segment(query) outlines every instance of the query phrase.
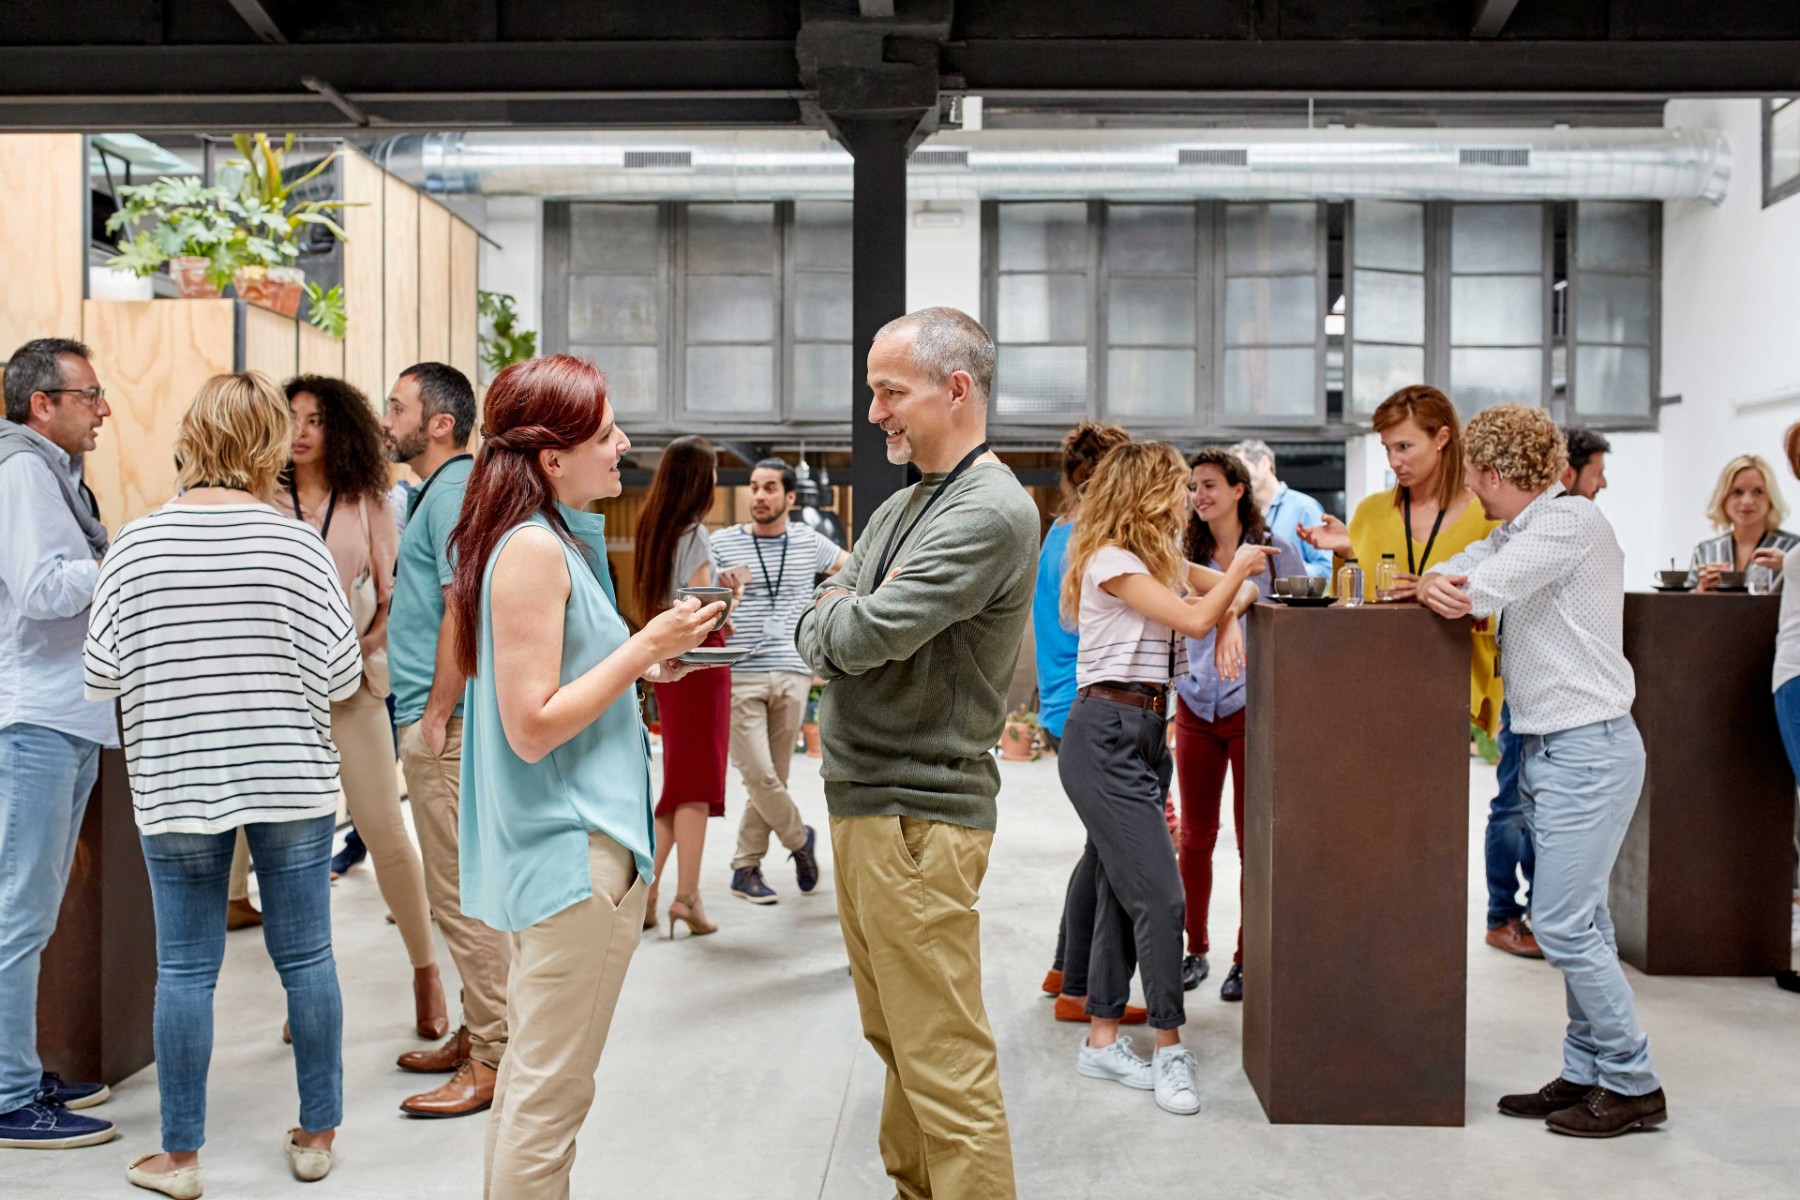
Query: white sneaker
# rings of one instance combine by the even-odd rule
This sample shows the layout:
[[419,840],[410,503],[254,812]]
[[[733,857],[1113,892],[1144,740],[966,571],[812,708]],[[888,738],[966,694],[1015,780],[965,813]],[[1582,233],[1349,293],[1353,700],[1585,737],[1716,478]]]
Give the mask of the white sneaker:
[[1155,1087],[1152,1077],[1152,1064],[1138,1055],[1125,1037],[1121,1036],[1109,1046],[1098,1049],[1089,1046],[1084,1038],[1078,1053],[1077,1071],[1081,1076],[1114,1081],[1138,1090],[1151,1090]]
[[1195,1058],[1185,1047],[1178,1043],[1156,1050],[1152,1067],[1154,1075],[1153,1089],[1156,1103],[1166,1111],[1179,1115],[1192,1115],[1200,1112],[1201,1104],[1194,1081]]

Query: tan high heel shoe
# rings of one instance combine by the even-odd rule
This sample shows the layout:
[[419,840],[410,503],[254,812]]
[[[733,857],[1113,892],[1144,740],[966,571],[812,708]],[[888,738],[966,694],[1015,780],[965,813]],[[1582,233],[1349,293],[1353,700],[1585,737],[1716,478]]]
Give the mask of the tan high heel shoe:
[[701,936],[717,932],[719,926],[707,920],[698,893],[690,895],[677,895],[668,908],[670,922],[669,931],[670,941],[675,938],[676,921],[686,922],[690,931],[690,936]]
[[438,967],[434,964],[414,969],[413,988],[415,1000],[415,1024],[420,1037],[432,1040],[442,1039],[448,1032],[447,1004]]

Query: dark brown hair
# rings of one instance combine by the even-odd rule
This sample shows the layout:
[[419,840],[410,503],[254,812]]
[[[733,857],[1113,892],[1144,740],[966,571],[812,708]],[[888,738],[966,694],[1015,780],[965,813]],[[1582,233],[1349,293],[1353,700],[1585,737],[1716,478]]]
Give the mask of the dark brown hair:
[[[285,383],[285,395],[290,404],[301,393],[311,394],[317,400],[324,434],[324,471],[328,486],[346,500],[386,494],[392,484],[389,461],[376,413],[364,393],[343,379],[316,375],[301,375]],[[282,471],[278,483],[283,489],[291,485],[293,469],[291,461]]]
[[541,513],[566,542],[580,548],[557,509],[554,490],[539,461],[539,450],[567,449],[594,438],[606,419],[608,388],[606,377],[591,361],[568,355],[552,355],[507,366],[491,383],[484,407],[483,441],[467,483],[459,519],[450,535],[451,556],[457,567],[447,598],[459,668],[471,678],[477,674],[481,599],[486,566],[500,540],[516,526]]
[[[1396,391],[1378,406],[1371,418],[1372,428],[1379,434],[1410,418],[1431,438],[1435,438],[1439,430],[1447,428],[1451,435],[1442,450],[1437,483],[1437,498],[1440,508],[1449,510],[1465,487],[1464,449],[1460,422],[1454,405],[1441,391],[1428,385],[1412,385]],[[1395,505],[1399,506],[1403,489],[1395,487]]]
[[[1260,544],[1268,532],[1266,523],[1255,501],[1248,468],[1236,454],[1224,449],[1214,447],[1205,449],[1190,457],[1188,463],[1190,470],[1203,466],[1213,467],[1221,472],[1228,485],[1244,488],[1237,503],[1237,514],[1241,527],[1240,543]],[[1210,526],[1194,512],[1190,512],[1185,541],[1185,551],[1188,561],[1203,565],[1209,565],[1217,549]]]
[[716,455],[707,439],[690,435],[670,442],[664,449],[638,519],[633,560],[633,598],[639,620],[646,623],[668,606],[671,589],[686,582],[672,580],[675,551],[683,535],[703,518],[714,500]]
[[1083,486],[1092,474],[1101,457],[1108,451],[1131,440],[1129,432],[1121,427],[1110,423],[1089,421],[1076,425],[1061,442],[1062,470],[1061,480],[1062,500],[1059,511],[1065,513],[1073,507]]

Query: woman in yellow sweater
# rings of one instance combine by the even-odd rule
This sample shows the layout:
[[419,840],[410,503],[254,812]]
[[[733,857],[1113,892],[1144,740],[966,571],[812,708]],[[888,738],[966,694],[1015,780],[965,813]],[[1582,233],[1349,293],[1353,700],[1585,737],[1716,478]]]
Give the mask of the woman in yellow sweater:
[[[1393,598],[1409,600],[1427,564],[1441,562],[1486,536],[1495,526],[1465,484],[1461,427],[1454,407],[1442,391],[1417,384],[1395,392],[1376,409],[1372,419],[1397,481],[1394,488],[1370,495],[1359,504],[1348,527],[1328,514],[1321,525],[1299,529],[1301,538],[1343,560],[1353,554],[1368,575],[1384,554],[1393,554],[1401,570]],[[1478,627],[1473,636],[1470,705],[1471,720],[1492,735],[1499,729],[1503,691],[1495,670],[1497,650],[1493,629]]]

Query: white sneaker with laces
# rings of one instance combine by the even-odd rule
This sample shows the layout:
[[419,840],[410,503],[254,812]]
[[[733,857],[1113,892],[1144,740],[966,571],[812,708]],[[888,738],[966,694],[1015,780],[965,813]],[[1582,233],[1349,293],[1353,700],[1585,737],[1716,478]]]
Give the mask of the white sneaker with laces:
[[1185,1047],[1178,1043],[1156,1049],[1152,1067],[1154,1075],[1153,1090],[1156,1103],[1166,1111],[1179,1115],[1193,1115],[1200,1111],[1201,1105],[1194,1079],[1196,1059]]
[[1091,1047],[1084,1038],[1079,1050],[1076,1070],[1081,1076],[1114,1081],[1138,1090],[1153,1090],[1152,1064],[1138,1055],[1125,1037],[1121,1036],[1113,1044],[1098,1049]]

